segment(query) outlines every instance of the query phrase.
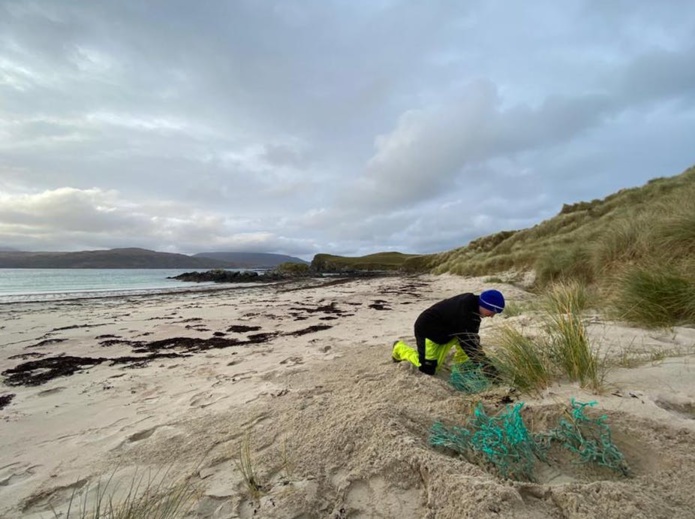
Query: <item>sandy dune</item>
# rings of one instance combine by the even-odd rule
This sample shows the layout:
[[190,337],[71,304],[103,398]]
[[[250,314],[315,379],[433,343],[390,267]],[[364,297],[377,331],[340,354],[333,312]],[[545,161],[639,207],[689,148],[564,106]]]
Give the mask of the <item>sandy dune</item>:
[[[5,372],[0,397],[6,405],[0,412],[0,517],[48,518],[65,509],[72,493],[93,492],[97,481],[113,475],[112,488],[148,470],[172,479],[187,474],[202,490],[190,517],[209,518],[501,518],[693,518],[695,506],[695,330],[688,328],[651,332],[587,317],[594,343],[623,364],[641,358],[633,367],[612,369],[605,394],[593,395],[572,384],[556,384],[539,396],[520,395],[504,386],[474,397],[457,392],[449,384],[446,372],[433,379],[390,360],[390,344],[397,338],[412,340],[412,323],[420,311],[443,297],[489,287],[482,278],[428,277],[367,279],[332,284],[313,282],[170,295],[0,306],[0,371]],[[561,459],[539,466],[535,483],[503,480],[488,467],[475,465],[450,452],[428,446],[428,434],[433,422],[463,423],[477,400],[493,411],[511,400],[525,402],[525,420],[537,423],[558,412],[574,397],[581,401],[597,400],[596,409],[607,415],[616,443],[628,461],[630,476]],[[239,448],[248,439],[262,493],[258,500],[251,499],[237,466]],[[535,316],[531,313],[484,321],[481,334],[485,347],[492,347],[495,328],[513,320],[533,327]],[[533,296],[517,287],[497,285],[514,302],[531,301]]]

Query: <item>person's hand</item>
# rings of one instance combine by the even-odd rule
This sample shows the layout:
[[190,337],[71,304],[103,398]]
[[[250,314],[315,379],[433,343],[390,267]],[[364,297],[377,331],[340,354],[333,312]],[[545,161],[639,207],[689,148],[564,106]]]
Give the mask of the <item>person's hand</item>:
[[437,364],[437,360],[429,360],[425,359],[420,361],[419,371],[420,371],[428,375],[434,375],[436,370]]

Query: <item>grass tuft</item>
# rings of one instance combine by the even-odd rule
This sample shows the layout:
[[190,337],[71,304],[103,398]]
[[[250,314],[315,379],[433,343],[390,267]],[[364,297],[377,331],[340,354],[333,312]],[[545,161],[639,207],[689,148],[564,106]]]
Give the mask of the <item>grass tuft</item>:
[[695,283],[668,266],[653,266],[649,268],[635,268],[626,270],[622,275],[618,277],[615,295],[612,299],[613,311],[620,318],[649,328],[666,327],[674,326],[683,323],[691,323],[695,321]]
[[[671,326],[677,324],[695,324],[694,291],[695,277],[695,166],[674,177],[655,179],[641,187],[622,190],[603,199],[563,206],[559,214],[530,228],[483,237],[456,249],[417,258],[418,266],[434,274],[449,273],[470,276],[484,276],[492,281],[505,272],[522,272],[535,271],[534,289],[539,291],[556,282],[574,280],[592,286],[599,294],[607,297],[596,300],[596,309],[611,309],[616,303],[615,292],[625,292],[618,303],[623,313],[623,319],[640,326]],[[675,290],[676,305],[669,301]],[[639,274],[652,270],[654,275]],[[666,287],[665,294],[658,286]]]
[[95,487],[87,485],[73,490],[67,509],[64,513],[59,513],[52,509],[54,518],[69,519],[176,519],[185,517],[200,494],[198,487],[187,478],[181,479],[172,479],[169,471],[157,472],[135,473],[128,484],[128,488],[123,490],[114,481],[115,471],[105,483],[97,482]]
[[504,311],[502,315],[506,317],[513,317],[521,315],[525,309],[524,305],[510,301],[508,301],[505,306]]
[[508,325],[501,328],[498,333],[498,347],[494,360],[495,366],[499,369],[503,377],[509,380],[514,386],[523,391],[534,393],[546,388],[551,382],[553,377],[551,364],[544,343],[536,341],[524,335],[514,327]]
[[242,476],[244,484],[252,499],[259,500],[263,492],[263,487],[260,483],[255,468],[254,461],[251,455],[250,440],[250,436],[248,433],[244,438],[238,454],[237,467]]
[[607,363],[599,357],[598,351],[591,347],[588,335],[581,317],[582,310],[586,308],[588,301],[586,286],[576,282],[554,284],[547,294],[542,312],[542,320],[545,324],[544,333],[535,338],[528,337],[518,330],[510,326],[501,327],[498,337],[499,346],[495,351],[494,362],[504,377],[522,391],[537,392],[545,388],[558,376],[565,375],[572,381],[579,381],[582,387],[588,387],[596,392],[602,392]]
[[605,374],[604,365],[600,360],[597,351],[591,347],[587,332],[581,317],[581,311],[587,306],[587,294],[585,285],[573,282],[552,285],[546,296],[546,312],[545,319],[549,350],[555,364],[573,381],[579,381],[582,387],[588,387],[597,392],[601,391]]

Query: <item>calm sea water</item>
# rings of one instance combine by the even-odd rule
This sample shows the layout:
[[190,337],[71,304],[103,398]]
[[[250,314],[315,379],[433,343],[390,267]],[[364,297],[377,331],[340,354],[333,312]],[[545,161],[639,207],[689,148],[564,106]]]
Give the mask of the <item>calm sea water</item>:
[[193,269],[0,269],[0,303],[39,301],[50,301],[79,298],[90,298],[110,296],[147,294],[152,293],[185,291],[215,285],[214,283],[200,283],[184,282],[167,278],[191,271]]

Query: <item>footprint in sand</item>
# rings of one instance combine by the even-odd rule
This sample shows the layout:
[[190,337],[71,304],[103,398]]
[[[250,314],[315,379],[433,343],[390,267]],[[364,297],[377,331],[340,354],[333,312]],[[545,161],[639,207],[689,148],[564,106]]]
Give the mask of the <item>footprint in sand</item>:
[[23,513],[43,512],[47,512],[58,506],[62,503],[67,503],[76,491],[88,484],[89,479],[85,478],[79,480],[74,483],[68,485],[56,487],[40,491],[31,495],[23,504],[22,509]]
[[695,400],[690,398],[678,395],[659,395],[654,399],[654,403],[659,407],[681,418],[695,420]]
[[131,435],[127,437],[127,442],[134,443],[151,437],[158,427],[156,426],[151,428],[140,431]]
[[58,387],[47,390],[40,391],[37,395],[37,396],[42,397],[48,396],[62,391],[66,389],[66,387]]
[[190,404],[191,407],[205,408],[229,397],[229,395],[221,393],[201,393],[196,395],[191,399]]
[[6,487],[24,480],[34,475],[36,471],[41,465],[23,465],[19,463],[13,463],[0,468],[0,487]]
[[349,517],[366,515],[378,505],[381,510],[388,512],[385,516],[392,517],[411,517],[410,512],[417,509],[422,499],[422,490],[414,488],[404,489],[389,485],[384,477],[377,476],[367,480],[357,480],[350,482],[345,498],[345,503]]
[[280,364],[285,365],[291,366],[303,364],[303,358],[298,356],[293,356],[288,358],[287,358],[280,362]]

